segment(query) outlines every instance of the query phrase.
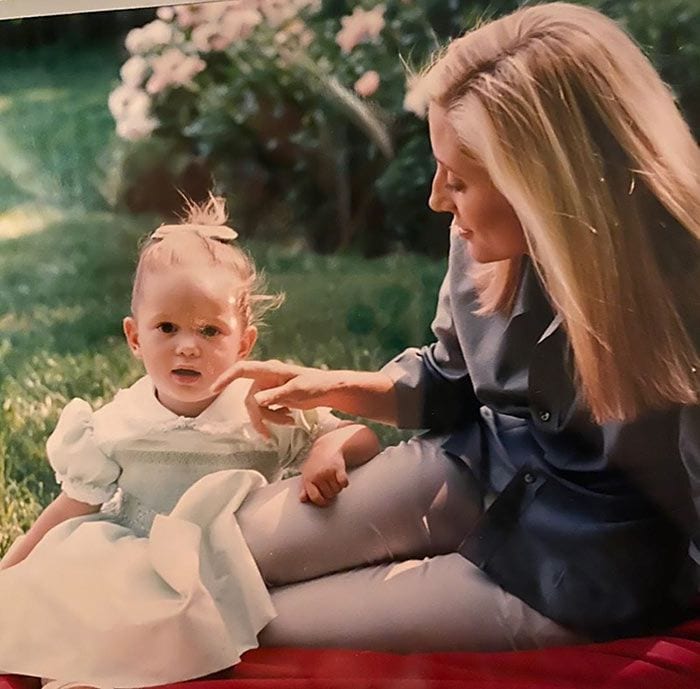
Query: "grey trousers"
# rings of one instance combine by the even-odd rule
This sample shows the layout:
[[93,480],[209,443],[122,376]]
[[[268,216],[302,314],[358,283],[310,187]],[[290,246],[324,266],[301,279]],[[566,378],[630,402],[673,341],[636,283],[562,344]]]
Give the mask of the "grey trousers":
[[250,495],[237,513],[238,521],[270,590],[278,615],[261,633],[261,645],[273,646],[342,647],[401,652],[414,652],[523,649],[584,642],[583,638],[548,619],[490,581],[479,569],[454,551],[482,512],[482,494],[467,466],[443,453],[439,439],[415,439],[388,449],[350,474],[350,485],[326,509],[298,501],[298,479],[294,478],[268,486]]

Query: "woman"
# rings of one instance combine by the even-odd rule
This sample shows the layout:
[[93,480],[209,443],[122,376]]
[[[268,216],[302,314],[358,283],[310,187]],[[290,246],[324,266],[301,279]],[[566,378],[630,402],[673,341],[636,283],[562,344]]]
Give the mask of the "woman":
[[243,530],[265,576],[273,588],[278,616],[263,633],[263,643],[349,646],[413,651],[519,648],[645,633],[685,615],[693,590],[694,565],[687,551],[698,531],[700,464],[700,413],[698,403],[698,305],[700,301],[700,185],[698,148],[668,89],[631,39],[613,22],[590,8],[556,3],[524,8],[457,38],[411,86],[410,105],[426,107],[436,168],[429,205],[452,216],[450,257],[433,326],[437,341],[428,347],[407,350],[379,372],[321,371],[274,362],[237,364],[219,381],[255,377],[259,419],[281,419],[286,408],[324,406],[405,427],[430,429],[431,434],[390,449],[351,475],[349,488],[336,498],[339,487],[329,484],[321,491],[330,508],[296,507],[286,486],[260,491],[238,512]]

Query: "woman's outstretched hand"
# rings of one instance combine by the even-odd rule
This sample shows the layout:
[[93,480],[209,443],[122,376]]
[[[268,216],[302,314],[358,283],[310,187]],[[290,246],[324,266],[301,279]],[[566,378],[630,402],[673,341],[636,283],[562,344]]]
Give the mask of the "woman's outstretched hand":
[[293,408],[304,410],[322,406],[388,423],[395,423],[396,413],[393,381],[386,374],[354,371],[320,369],[291,364],[276,360],[262,361],[245,361],[237,362],[217,379],[212,387],[213,392],[218,393],[235,379],[245,378],[254,380],[245,403],[253,424],[263,436],[270,437],[264,422],[287,424],[292,422],[289,410]]
[[234,380],[240,378],[252,379],[253,383],[246,398],[246,406],[253,424],[260,433],[269,438],[270,434],[264,423],[289,424],[293,422],[289,412],[290,408],[306,410],[321,406],[334,406],[332,393],[338,385],[337,372],[305,367],[276,360],[267,361],[239,361],[218,378],[211,388],[216,394]]

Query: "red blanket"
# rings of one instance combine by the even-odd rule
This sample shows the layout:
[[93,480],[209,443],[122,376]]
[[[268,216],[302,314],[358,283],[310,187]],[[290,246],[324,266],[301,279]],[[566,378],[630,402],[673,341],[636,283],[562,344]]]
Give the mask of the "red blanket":
[[[362,687],[400,689],[700,689],[700,617],[659,636],[620,640],[607,643],[524,652],[486,653],[395,654],[345,650],[280,648],[250,650],[235,668],[206,679],[170,685],[168,689],[291,689],[316,686],[320,689],[345,689]],[[36,689],[38,682],[24,678],[0,675],[0,689]]]

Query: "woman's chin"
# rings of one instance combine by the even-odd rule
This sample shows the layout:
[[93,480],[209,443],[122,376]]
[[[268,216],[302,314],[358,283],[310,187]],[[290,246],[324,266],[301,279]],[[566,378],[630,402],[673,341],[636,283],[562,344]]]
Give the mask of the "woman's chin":
[[475,262],[483,264],[501,260],[493,255],[493,252],[486,250],[470,241],[466,241],[467,249],[471,257]]
[[468,252],[473,260],[477,263],[484,264],[502,261],[514,258],[520,256],[524,252],[513,252],[495,251],[489,247],[485,247],[467,239],[466,243]]

